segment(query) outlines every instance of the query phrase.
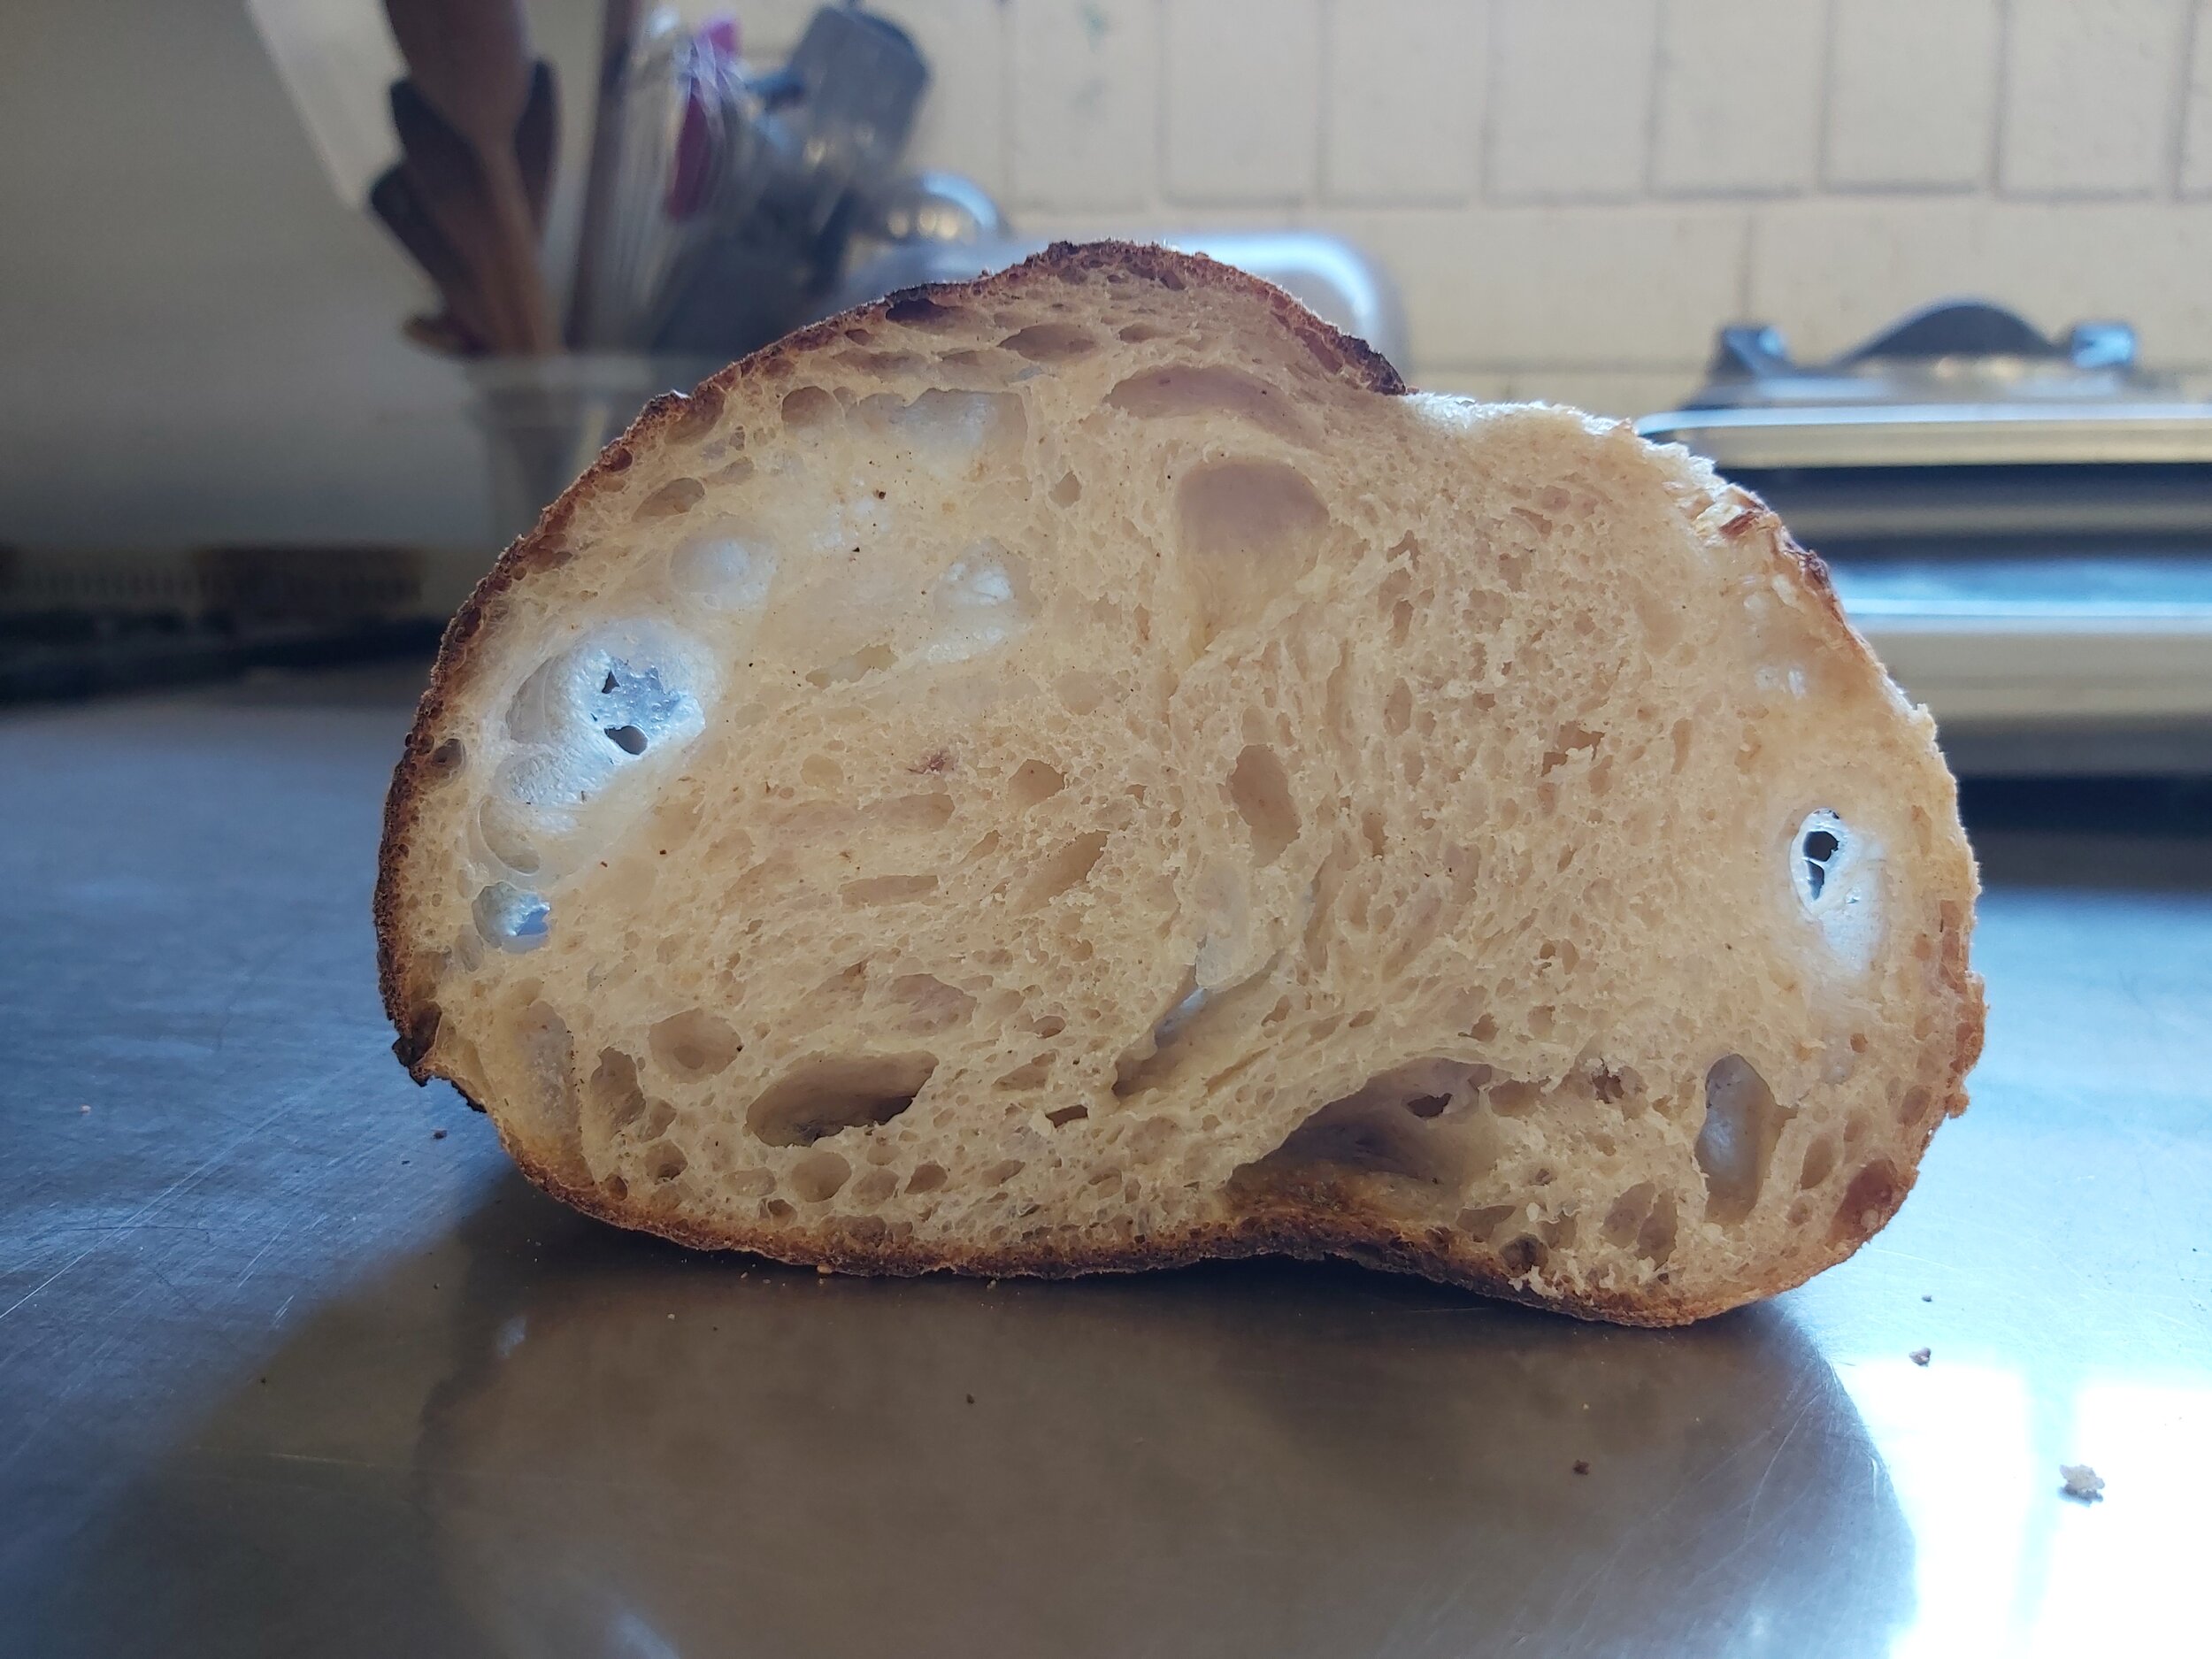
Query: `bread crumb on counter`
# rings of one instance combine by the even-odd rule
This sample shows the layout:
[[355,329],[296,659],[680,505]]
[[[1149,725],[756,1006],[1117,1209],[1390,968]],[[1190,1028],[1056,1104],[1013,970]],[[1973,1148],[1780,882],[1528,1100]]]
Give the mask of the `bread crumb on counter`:
[[2091,1465],[2085,1463],[2061,1463],[2063,1495],[2085,1503],[2099,1502],[2103,1498],[2106,1482]]
[[1924,1368],[1930,1363],[1932,1357],[1932,1348],[1924,1346],[1911,1351],[1909,1357],[1915,1365]]

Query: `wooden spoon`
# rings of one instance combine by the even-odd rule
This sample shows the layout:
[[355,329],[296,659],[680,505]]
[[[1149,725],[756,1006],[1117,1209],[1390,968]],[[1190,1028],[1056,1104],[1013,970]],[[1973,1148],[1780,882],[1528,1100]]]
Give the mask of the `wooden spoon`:
[[447,313],[460,335],[481,350],[491,343],[495,332],[489,311],[472,270],[422,204],[403,164],[388,170],[373,183],[368,198],[371,208],[439,289]]
[[558,128],[556,88],[550,65],[541,58],[534,66],[528,97],[511,139],[534,230],[542,235],[548,208]]
[[472,151],[488,222],[481,242],[494,263],[487,280],[499,288],[516,333],[511,349],[533,353],[558,349],[537,251],[527,190],[516,151],[517,133],[531,97],[534,72],[518,0],[385,0],[385,11],[417,91]]
[[411,80],[402,79],[389,88],[389,108],[403,155],[399,172],[405,190],[462,265],[481,301],[480,312],[488,349],[497,356],[529,352],[529,332],[473,148],[434,110]]

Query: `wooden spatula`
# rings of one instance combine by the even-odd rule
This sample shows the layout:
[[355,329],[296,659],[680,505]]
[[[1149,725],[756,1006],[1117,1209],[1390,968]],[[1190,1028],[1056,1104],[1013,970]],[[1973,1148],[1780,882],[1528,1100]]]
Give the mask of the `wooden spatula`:
[[[385,0],[386,12],[419,97],[461,141],[474,175],[484,224],[480,233],[465,237],[430,199],[434,180],[419,179],[426,205],[466,258],[473,243],[488,263],[478,267],[479,280],[500,296],[495,307],[511,333],[505,349],[532,353],[557,349],[558,341],[537,256],[535,228],[516,140],[532,96],[534,71],[518,0]],[[434,186],[457,186],[463,171],[454,166]],[[468,193],[454,188],[444,198],[449,207]]]
[[529,93],[511,142],[534,229],[541,237],[544,228],[558,133],[558,120],[555,81],[549,64],[541,58],[533,67]]
[[[472,270],[425,208],[403,164],[390,168],[372,184],[368,199],[373,211],[438,288],[451,328],[436,332],[436,338],[465,351],[480,351],[489,347],[496,334],[487,303]],[[421,332],[411,336],[431,343]]]

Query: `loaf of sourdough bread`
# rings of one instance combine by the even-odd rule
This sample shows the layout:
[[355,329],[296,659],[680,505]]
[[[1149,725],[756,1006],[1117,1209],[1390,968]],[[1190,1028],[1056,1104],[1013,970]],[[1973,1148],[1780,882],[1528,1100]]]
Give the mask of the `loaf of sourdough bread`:
[[384,995],[413,1076],[446,1078],[486,1110],[531,1179],[592,1214],[682,1240],[846,1271],[1064,1274],[1262,1252],[1345,1256],[1588,1316],[1658,1325],[1695,1318],[1792,1286],[1850,1253],[1899,1206],[1981,1042],[1981,987],[1966,962],[1977,879],[1928,715],[1907,704],[1771,512],[1689,455],[1572,411],[1409,393],[1388,365],[1268,287],[1217,265],[1148,247],[1062,245],[1001,276],[899,296],[813,326],[648,411],[501,560],[451,626],[389,795],[376,905]]

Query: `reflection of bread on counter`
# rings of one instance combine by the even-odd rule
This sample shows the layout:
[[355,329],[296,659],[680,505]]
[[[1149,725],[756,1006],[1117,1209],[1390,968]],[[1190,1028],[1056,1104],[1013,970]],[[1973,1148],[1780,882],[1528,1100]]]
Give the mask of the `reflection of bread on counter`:
[[[904,1654],[1128,1654],[1139,1623],[1176,1653],[1371,1652],[1413,1620],[1428,1651],[1484,1651],[1501,1632],[1576,1629],[1586,1652],[1727,1651],[1726,1635],[1759,1624],[1773,1650],[1880,1654],[1909,1607],[1909,1546],[1893,1498],[1846,1396],[1794,1329],[1766,1315],[1668,1336],[1590,1330],[1356,1276],[1256,1270],[1057,1288],[684,1273],[660,1257],[482,1312],[481,1355],[429,1409],[418,1466],[451,1590],[506,1652],[611,1650],[621,1629],[650,1630],[660,1651],[843,1655],[873,1650],[895,1629]],[[1833,1629],[1838,1605],[1855,1609],[1855,1633]],[[1647,1593],[1696,1579],[1696,1596]]]
[[1770,512],[1686,456],[1568,411],[1408,395],[1386,364],[1248,277],[1160,249],[1060,247],[1010,273],[864,308],[807,331],[650,410],[498,565],[452,628],[390,796],[378,909],[387,1002],[416,1076],[449,1078],[486,1109],[531,1177],[587,1211],[681,1240],[858,1271],[1059,1274],[1263,1251],[1342,1254],[1602,1317],[1678,1323],[1793,1285],[1855,1248],[1899,1204],[1980,1042],[1980,991],[1965,962],[1976,879],[1928,719],[1907,707]]

